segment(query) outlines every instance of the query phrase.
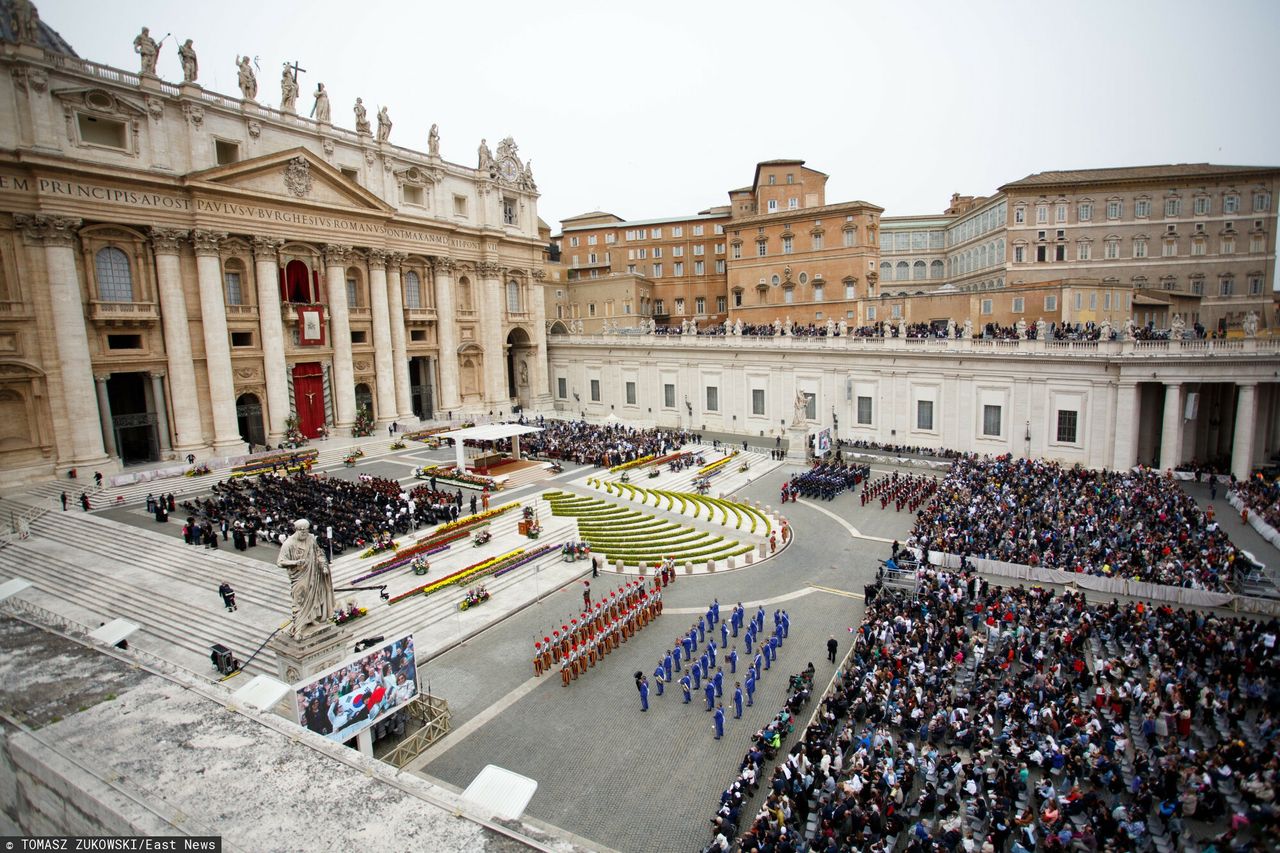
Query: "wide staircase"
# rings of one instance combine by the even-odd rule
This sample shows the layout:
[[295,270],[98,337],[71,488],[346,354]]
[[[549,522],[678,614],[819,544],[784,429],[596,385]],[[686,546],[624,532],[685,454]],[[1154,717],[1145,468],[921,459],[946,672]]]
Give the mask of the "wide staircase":
[[[76,508],[46,513],[33,523],[33,535],[8,549],[0,582],[18,576],[34,584],[16,598],[91,630],[117,617],[140,625],[129,645],[204,677],[216,677],[208,655],[213,642],[229,646],[242,661],[289,618],[289,586],[286,573],[269,562],[233,551],[229,541],[212,550],[188,545],[170,535],[105,519]],[[497,600],[453,619],[466,586],[451,587],[428,597],[416,596],[388,607],[372,592],[335,594],[339,605],[354,597],[370,612],[350,626],[354,637],[419,633],[420,657],[494,621],[534,596],[539,588],[529,580],[538,573],[547,580],[539,590],[546,594],[558,580],[589,571],[589,564],[564,565],[557,549],[486,584]],[[491,522],[492,542],[477,549],[466,538],[432,560],[432,570],[426,579],[403,567],[362,585],[386,584],[393,595],[515,548],[560,543],[574,537],[571,523],[544,514],[542,538],[532,541],[514,534],[521,512],[514,509]],[[350,586],[353,578],[368,572],[379,559],[363,559],[353,552],[334,561],[335,587]],[[251,674],[277,672],[275,655],[268,648],[245,669]],[[237,593],[238,611],[228,614],[217,591],[225,580]],[[263,541],[256,548],[274,558],[279,545]],[[0,501],[0,512],[8,511],[11,501]]]

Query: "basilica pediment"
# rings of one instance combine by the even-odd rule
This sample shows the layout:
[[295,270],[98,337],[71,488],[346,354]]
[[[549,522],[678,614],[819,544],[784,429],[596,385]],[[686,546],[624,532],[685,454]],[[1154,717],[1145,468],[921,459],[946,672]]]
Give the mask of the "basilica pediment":
[[305,148],[296,148],[190,174],[186,179],[189,186],[240,190],[284,199],[389,213],[395,211],[392,207]]

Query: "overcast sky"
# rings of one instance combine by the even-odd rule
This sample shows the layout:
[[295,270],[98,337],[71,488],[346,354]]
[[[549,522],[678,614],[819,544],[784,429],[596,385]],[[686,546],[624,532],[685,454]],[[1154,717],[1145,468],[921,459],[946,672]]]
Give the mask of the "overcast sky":
[[952,192],[987,195],[1001,184],[1040,170],[1177,162],[1280,165],[1280,130],[1274,52],[1280,40],[1280,1],[1114,0],[1045,4],[988,0],[909,2],[576,2],[347,2],[95,0],[38,0],[41,16],[85,58],[133,70],[140,67],[130,45],[143,24],[157,40],[171,32],[161,51],[160,76],[181,81],[176,44],[194,38],[203,86],[237,95],[234,55],[246,52],[260,59],[259,100],[278,104],[281,62],[297,60],[303,68],[299,112],[309,112],[317,80],[330,91],[334,123],[351,128],[354,98],[362,95],[371,116],[386,103],[394,123],[392,142],[425,151],[428,128],[439,122],[445,159],[474,167],[479,140],[513,135],[540,185],[539,214],[556,229],[562,218],[598,208],[632,219],[682,215],[727,202],[726,190],[748,184],[758,160],[795,157],[830,175],[827,202],[866,199],[897,215],[942,212]]

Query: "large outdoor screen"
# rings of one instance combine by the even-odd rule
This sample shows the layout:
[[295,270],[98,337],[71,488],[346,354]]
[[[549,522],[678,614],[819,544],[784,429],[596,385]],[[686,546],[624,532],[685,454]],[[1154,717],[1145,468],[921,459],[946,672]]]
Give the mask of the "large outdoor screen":
[[294,685],[299,723],[308,729],[338,742],[346,742],[379,720],[385,718],[411,701],[418,693],[416,666],[412,634],[349,659],[338,667]]

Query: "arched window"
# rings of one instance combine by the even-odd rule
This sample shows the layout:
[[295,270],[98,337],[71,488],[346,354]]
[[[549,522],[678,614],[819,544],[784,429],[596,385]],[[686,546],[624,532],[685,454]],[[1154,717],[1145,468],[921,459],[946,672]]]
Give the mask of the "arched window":
[[414,309],[422,307],[421,302],[421,283],[419,275],[416,271],[410,270],[405,273],[404,279],[405,303],[407,307]]
[[519,283],[514,280],[509,280],[506,286],[507,307],[508,313],[521,313],[523,310]]
[[910,277],[909,266],[906,261],[899,261],[896,266],[895,271],[895,281],[902,281],[909,280]]
[[914,280],[923,280],[926,278],[927,268],[926,262],[922,260],[917,260],[913,266],[913,276]]
[[128,256],[117,247],[104,247],[95,254],[95,267],[99,298],[104,301],[133,302],[133,293],[131,271]]
[[944,263],[940,260],[934,260],[931,265],[930,277],[936,279],[940,279],[944,277]]

